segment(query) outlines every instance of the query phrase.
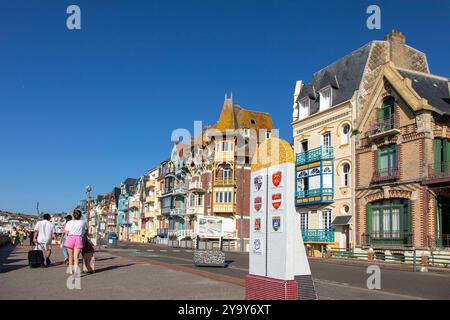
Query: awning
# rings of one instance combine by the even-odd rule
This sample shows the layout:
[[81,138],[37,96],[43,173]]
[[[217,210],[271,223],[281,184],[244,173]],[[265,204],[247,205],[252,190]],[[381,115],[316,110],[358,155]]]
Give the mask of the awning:
[[345,226],[350,224],[350,221],[352,217],[351,215],[347,216],[338,216],[333,220],[332,225],[335,226]]

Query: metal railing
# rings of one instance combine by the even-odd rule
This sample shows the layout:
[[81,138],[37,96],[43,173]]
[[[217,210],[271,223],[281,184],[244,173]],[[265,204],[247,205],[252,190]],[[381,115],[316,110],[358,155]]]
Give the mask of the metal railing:
[[371,245],[380,246],[412,246],[412,239],[413,233],[407,233],[400,231],[381,231],[379,232],[373,232],[369,234],[363,234],[361,237],[361,242],[363,246],[373,246]]
[[179,185],[175,187],[174,187],[173,192],[174,196],[176,194],[183,194],[187,193],[187,189],[185,185]]
[[316,242],[331,243],[335,242],[335,230],[333,229],[310,229],[306,230],[301,231],[304,243],[305,242]]
[[391,167],[393,168],[389,168],[379,169],[375,170],[372,179],[372,183],[376,183],[385,181],[396,180],[400,178],[400,175],[398,167]]
[[313,162],[323,160],[333,160],[334,158],[334,148],[331,146],[321,146],[321,147],[304,152],[298,153],[296,156],[296,164],[299,165]]
[[395,115],[391,115],[389,116],[378,120],[370,126],[369,130],[367,132],[366,136],[368,137],[383,133],[385,133],[391,130],[398,129],[399,127],[399,121],[397,116]]
[[236,180],[230,177],[231,178],[223,177],[216,177],[215,180],[215,185],[234,185],[236,184]]
[[184,208],[173,208],[175,209],[171,209],[170,214],[172,216],[182,216],[186,215],[186,209]]
[[448,162],[437,162],[428,166],[428,174],[427,179],[435,179],[450,178],[450,161]]
[[202,182],[198,181],[194,181],[189,183],[189,190],[203,190],[203,186]]

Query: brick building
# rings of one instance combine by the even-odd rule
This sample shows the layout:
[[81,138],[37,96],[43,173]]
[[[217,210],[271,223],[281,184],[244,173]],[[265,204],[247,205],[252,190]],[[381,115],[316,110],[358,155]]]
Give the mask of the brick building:
[[422,248],[448,246],[450,229],[450,173],[449,169],[450,153],[450,92],[449,79],[431,74],[427,62],[425,54],[407,46],[403,34],[393,31],[386,39],[386,48],[379,48],[378,61],[384,61],[371,71],[364,88],[365,94],[355,112],[354,131],[356,173],[355,178],[355,223],[356,245],[362,247],[370,247],[381,250],[390,249]]

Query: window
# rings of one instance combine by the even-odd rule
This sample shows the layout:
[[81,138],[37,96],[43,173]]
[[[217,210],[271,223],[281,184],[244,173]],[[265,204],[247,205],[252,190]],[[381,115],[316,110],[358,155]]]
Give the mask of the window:
[[321,229],[331,229],[332,213],[333,212],[329,209],[327,209],[322,211],[321,220]]
[[327,147],[331,147],[331,133],[329,132],[322,134],[322,146]]
[[300,214],[301,224],[301,230],[308,230],[309,222],[309,213],[302,213]]
[[230,168],[224,168],[223,171],[223,178],[226,179],[231,179],[232,177],[232,172]]
[[255,119],[251,119],[250,122],[252,125],[256,125],[256,120]]
[[382,178],[384,176],[388,176],[392,175],[397,166],[397,144],[392,144],[394,145],[390,145],[382,147],[378,150],[378,161],[377,166],[379,173],[379,174]]
[[345,124],[342,128],[342,136],[341,143],[344,144],[349,144],[350,138],[350,126],[349,124]]
[[269,139],[271,136],[271,132],[266,132],[265,135],[266,139]]
[[301,141],[300,144],[300,152],[307,152],[308,150],[308,140],[303,140],[305,141]]
[[343,186],[348,187],[350,183],[350,164],[346,163],[344,163],[342,167],[343,179]]
[[383,131],[381,132],[385,131],[390,130],[395,128],[395,99],[391,97],[385,100],[384,101],[379,111],[378,120],[378,130]]
[[310,110],[310,99],[307,97],[300,100],[300,119],[303,119],[309,116]]
[[405,238],[409,232],[409,216],[408,201],[395,199],[393,200],[388,200],[375,202],[368,205],[368,213],[369,217],[368,222],[369,223],[368,230],[372,239],[400,239]]
[[326,109],[330,108],[332,103],[331,98],[332,100],[332,94],[331,87],[326,87],[319,92],[320,96],[320,111],[326,110]]

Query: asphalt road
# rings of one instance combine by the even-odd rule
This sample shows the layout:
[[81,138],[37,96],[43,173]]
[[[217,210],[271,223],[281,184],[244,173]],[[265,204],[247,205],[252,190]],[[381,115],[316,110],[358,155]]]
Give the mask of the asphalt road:
[[[318,294],[325,299],[374,299],[378,300],[421,299],[429,299],[450,300],[450,273],[440,273],[432,272],[424,273],[392,269],[381,266],[381,290],[368,290],[366,283],[369,276],[366,265],[344,264],[326,260],[310,259],[310,265]],[[176,249],[150,244],[140,244],[120,243],[117,250],[130,256],[137,256],[142,258],[151,259],[194,269],[199,269],[192,264],[193,250]],[[201,268],[202,270],[243,279],[248,273],[248,254],[226,252],[226,257],[229,264],[227,268]]]

